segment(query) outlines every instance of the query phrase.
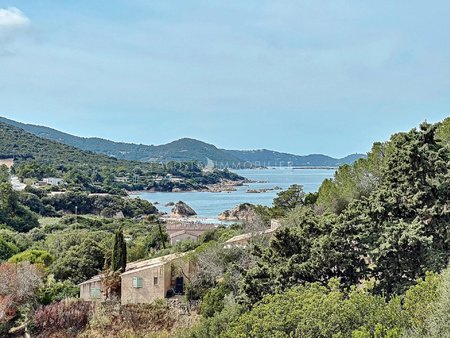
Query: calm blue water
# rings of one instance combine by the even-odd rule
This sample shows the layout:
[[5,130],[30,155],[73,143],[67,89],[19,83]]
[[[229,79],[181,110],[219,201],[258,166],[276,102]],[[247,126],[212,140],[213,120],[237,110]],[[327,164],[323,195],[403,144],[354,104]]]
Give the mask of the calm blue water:
[[142,192],[138,196],[153,203],[158,202],[156,206],[160,211],[170,212],[171,207],[164,207],[165,203],[172,202],[183,201],[193,208],[197,213],[199,218],[205,221],[212,221],[223,211],[234,207],[239,204],[247,202],[249,203],[270,206],[274,198],[279,190],[271,191],[264,193],[246,193],[248,189],[272,188],[276,186],[286,189],[293,184],[299,184],[303,186],[305,192],[316,192],[324,179],[333,177],[335,170],[325,169],[302,169],[284,168],[276,167],[278,168],[260,169],[247,169],[233,171],[238,174],[252,180],[259,181],[265,181],[268,183],[251,183],[245,186],[237,187],[237,191],[216,193],[206,192],[178,192],[174,193],[158,192]]

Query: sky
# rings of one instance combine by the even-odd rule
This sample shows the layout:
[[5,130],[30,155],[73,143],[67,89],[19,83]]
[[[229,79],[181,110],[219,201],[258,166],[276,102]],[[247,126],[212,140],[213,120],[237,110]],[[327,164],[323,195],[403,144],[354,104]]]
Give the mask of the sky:
[[386,140],[393,132],[409,130],[424,121],[435,122],[450,116],[450,1],[375,1],[229,0],[225,1],[207,0],[96,0],[60,1],[40,0],[0,1],[0,115],[23,122],[44,125],[80,136],[95,136],[121,141],[148,144],[162,144],[184,137],[191,137],[229,149],[268,149],[299,154],[322,153],[335,156],[367,152],[374,141]]

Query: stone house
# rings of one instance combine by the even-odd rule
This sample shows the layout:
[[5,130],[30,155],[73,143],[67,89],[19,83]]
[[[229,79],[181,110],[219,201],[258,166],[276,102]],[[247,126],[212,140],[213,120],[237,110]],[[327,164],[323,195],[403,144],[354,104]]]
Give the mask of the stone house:
[[121,276],[121,301],[122,305],[128,304],[145,303],[150,303],[157,299],[168,298],[175,295],[180,295],[184,294],[185,286],[186,282],[193,271],[193,264],[184,258],[189,253],[176,253],[170,255],[139,262],[131,263],[127,265],[127,269]]
[[[151,303],[156,299],[171,297],[184,294],[185,287],[186,283],[194,269],[193,264],[186,259],[187,252],[183,252],[137,262],[128,263],[125,272],[121,274],[121,304]],[[82,283],[78,284],[80,288],[80,298],[84,300],[93,301],[104,301],[105,297],[102,286],[102,279],[103,275],[97,275]]]
[[[128,263],[125,272],[121,274],[121,304],[150,303],[157,299],[161,299],[184,294],[185,286],[187,281],[194,270],[193,264],[186,259],[187,253],[177,253],[142,261]],[[98,275],[80,284],[80,299],[91,301],[104,301],[105,297],[102,291],[102,275]]]
[[64,184],[64,179],[60,178],[50,177],[46,178],[43,178],[42,182],[47,185],[56,186],[58,186]]
[[166,225],[167,233],[168,231],[169,236],[175,233],[177,233],[184,230],[195,236],[199,237],[204,233],[211,230],[215,229],[217,226],[217,224],[210,224],[190,222],[168,222]]
[[271,220],[271,225],[268,229],[251,233],[247,233],[235,236],[226,241],[224,245],[225,248],[237,247],[241,247],[245,248],[248,244],[249,241],[255,236],[263,236],[271,238],[276,230],[281,226],[280,222],[277,220]]
[[197,241],[200,235],[196,234],[195,232],[191,232],[187,230],[179,230],[181,231],[174,232],[169,235],[170,239],[170,244],[173,245],[180,241],[187,240]]
[[101,278],[102,280],[102,275],[97,275],[86,281],[79,284],[80,290],[80,299],[90,301],[103,301],[106,299],[105,298],[102,292],[102,285]]

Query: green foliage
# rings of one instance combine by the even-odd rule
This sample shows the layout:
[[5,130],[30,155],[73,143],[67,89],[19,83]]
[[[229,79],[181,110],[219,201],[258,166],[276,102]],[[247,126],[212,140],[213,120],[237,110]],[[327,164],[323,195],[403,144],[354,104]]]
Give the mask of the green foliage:
[[113,272],[120,271],[124,272],[126,267],[127,257],[127,246],[124,237],[122,228],[118,228],[120,229],[115,233],[115,237],[111,260],[111,269]]
[[[411,299],[411,303],[417,300],[418,304],[413,304],[413,308],[418,310],[416,315],[413,314],[411,321],[413,325],[406,330],[404,337],[419,338],[431,338],[450,337],[450,268],[448,268],[439,276],[432,276],[431,285],[425,283],[419,290],[419,297],[415,297]],[[413,295],[417,294],[413,286]],[[420,308],[424,305],[424,309]]]
[[380,331],[391,335],[381,334],[377,337],[400,337],[400,334],[394,335],[402,323],[402,318],[400,302],[396,298],[387,303],[383,297],[371,295],[368,291],[361,289],[354,289],[348,296],[340,290],[337,281],[331,281],[328,287],[308,283],[304,286],[298,286],[283,293],[264,297],[262,301],[254,306],[251,311],[244,314],[236,321],[220,337],[306,337],[322,338],[335,337],[351,337],[353,332],[357,330],[364,332],[373,332]]
[[209,290],[204,296],[201,304],[200,313],[205,317],[211,317],[218,313],[222,311],[224,307],[224,300],[225,296],[231,292],[230,288],[226,283],[222,282],[215,287]]
[[253,257],[246,249],[238,247],[224,248],[224,244],[213,241],[198,246],[190,256],[191,261],[197,266],[196,271],[191,277],[186,289],[186,296],[187,300],[197,300],[202,299],[209,289],[218,285],[218,281],[223,279],[226,283],[222,285],[232,290],[235,296],[237,293],[240,281],[245,270],[249,268],[253,263]]
[[47,305],[51,303],[59,301],[68,298],[74,298],[78,296],[79,292],[79,287],[70,281],[69,280],[61,281],[56,281],[50,274],[45,282],[39,289],[37,293],[37,297],[40,304]]
[[[325,283],[332,278],[339,278],[343,286],[347,288],[365,279],[374,279],[375,291],[389,296],[402,293],[419,278],[425,276],[426,271],[439,271],[446,266],[450,250],[448,238],[450,219],[448,204],[450,197],[449,177],[450,153],[435,137],[436,125],[423,124],[419,130],[414,129],[407,133],[396,134],[386,144],[376,144],[367,159],[360,160],[353,166],[342,166],[334,181],[326,181],[321,188],[333,190],[344,203],[338,208],[330,208],[341,215],[324,214],[320,207],[321,191],[319,191],[318,207],[308,208],[302,207],[288,213],[283,227],[276,232],[268,247],[256,247],[254,254],[259,258],[258,264],[247,271],[241,284],[242,300],[248,304],[253,304],[266,295],[276,294],[296,285],[311,282]],[[364,185],[364,177],[368,178],[369,184]]]
[[13,244],[17,247],[19,251],[23,251],[25,250],[32,245],[33,242],[29,233],[19,233],[10,229],[5,228],[3,229],[2,230],[0,226],[0,238],[1,238],[7,242]]
[[335,174],[334,179],[326,179],[319,188],[317,200],[317,206],[325,211],[333,212],[339,214],[353,201],[369,195],[378,185],[380,181],[380,177],[385,155],[386,144],[380,143],[375,143],[366,158],[359,159],[351,165],[344,165],[339,168]]
[[42,163],[36,162],[30,162],[20,166],[16,171],[17,175],[22,178],[29,178],[41,180],[45,177],[52,177],[56,175],[56,170],[51,167],[50,165]]
[[[128,260],[133,261],[138,260],[143,258],[147,258],[153,255],[160,250],[165,248],[169,241],[169,236],[167,232],[166,227],[163,223],[159,222],[156,224],[151,224],[146,223],[145,232],[138,234],[140,236],[132,236],[134,237],[128,244]],[[164,254],[168,254],[174,252],[183,252],[183,250],[168,250],[168,253],[163,250]]]
[[450,117],[448,117],[442,122],[441,122],[438,128],[436,135],[440,142],[447,146],[450,146]]
[[303,204],[305,195],[303,191],[303,187],[296,184],[292,184],[287,190],[279,192],[276,197],[273,201],[274,208],[278,208],[287,211],[295,209],[298,206]]
[[427,334],[427,321],[431,314],[439,297],[439,290],[441,286],[442,276],[434,273],[427,273],[426,278],[424,279],[419,279],[416,284],[407,290],[404,296],[403,307],[407,321],[408,331],[413,332],[418,335],[423,336]]
[[317,200],[319,196],[319,193],[317,192],[313,193],[309,193],[305,195],[304,202],[305,205],[312,205],[316,204]]
[[0,262],[6,260],[12,256],[18,253],[19,250],[15,244],[8,241],[1,237],[0,238]]
[[46,267],[50,266],[53,263],[54,259],[47,251],[41,250],[27,250],[25,251],[17,254],[13,256],[9,259],[9,262],[16,263],[22,262],[26,261],[31,263],[32,264],[38,264],[42,265]]
[[9,181],[9,171],[6,165],[0,165],[0,182],[4,183]]
[[33,212],[38,214],[42,216],[47,216],[51,217],[53,216],[57,216],[57,213],[54,207],[48,204],[44,203],[40,197],[33,193],[23,192],[18,195],[18,199],[21,204],[29,208]]
[[244,307],[240,305],[235,304],[230,306],[226,307],[222,311],[218,313],[213,317],[207,318],[203,318],[199,323],[188,330],[184,330],[180,332],[175,336],[178,338],[202,338],[221,337],[224,332],[228,329],[231,324],[237,320],[244,313],[245,309]]
[[[222,179],[239,180],[243,178],[231,172],[216,170],[212,172],[203,172],[201,164],[194,162],[170,162],[166,164],[122,160],[109,156],[85,151],[57,142],[38,137],[14,126],[0,122],[0,132],[2,136],[2,142],[0,146],[0,158],[16,157],[14,169],[19,177],[26,178],[40,179],[46,176],[64,177],[67,183],[67,188],[72,191],[86,191],[94,193],[102,193],[123,194],[123,190],[137,190],[152,189],[158,191],[171,191],[176,188],[183,190],[200,189],[206,184],[219,183]],[[169,174],[183,178],[180,182],[170,181]],[[117,177],[125,177],[124,181],[116,180]],[[166,178],[160,181],[155,178]],[[186,160],[185,157],[178,160]]]
[[46,205],[51,206],[54,210],[75,213],[75,208],[79,214],[94,214],[111,217],[120,212],[126,217],[136,217],[142,215],[146,215],[155,214],[158,210],[149,202],[138,198],[134,199],[129,199],[117,196],[105,195],[90,195],[86,193],[78,192],[70,192],[66,193],[42,198],[42,202]]
[[358,282],[364,275],[364,262],[361,258],[359,249],[355,244],[357,233],[339,221],[335,216],[331,215],[321,217],[314,214],[313,209],[306,207],[299,207],[288,215],[284,222],[285,226],[276,231],[272,240],[267,248],[256,247],[254,254],[259,257],[258,264],[247,272],[241,286],[245,302],[252,304],[261,299],[264,295],[276,293],[302,283],[315,281],[325,283],[332,278],[339,278],[346,287]]
[[414,129],[407,133],[400,133],[393,136],[387,148],[381,174],[381,181],[379,185],[363,204],[366,214],[369,218],[369,225],[363,232],[370,250],[371,261],[376,262],[374,276],[379,282],[379,290],[388,293],[398,293],[417,279],[424,276],[426,271],[439,271],[446,266],[450,244],[448,237],[450,222],[450,211],[447,205],[450,198],[449,182],[450,152],[440,144],[435,137],[436,125],[422,124],[420,130]]
[[90,238],[85,238],[80,244],[72,246],[66,251],[64,252],[64,256],[58,258],[51,267],[51,270],[57,280],[69,280],[76,284],[80,283],[92,277],[97,274],[103,269],[105,260],[105,249],[100,246],[97,242]]
[[296,207],[307,204],[313,204],[316,199],[315,194],[307,194],[306,196],[301,185],[293,184],[287,190],[279,192],[273,201],[273,206],[269,207],[258,205],[253,207],[255,211],[260,217],[264,223],[269,224],[271,219],[284,217],[288,212],[294,210]]
[[5,182],[0,184],[0,224],[4,224],[13,229],[20,232],[26,232],[39,225],[38,224],[37,216],[19,202],[17,193],[13,190],[11,184]]

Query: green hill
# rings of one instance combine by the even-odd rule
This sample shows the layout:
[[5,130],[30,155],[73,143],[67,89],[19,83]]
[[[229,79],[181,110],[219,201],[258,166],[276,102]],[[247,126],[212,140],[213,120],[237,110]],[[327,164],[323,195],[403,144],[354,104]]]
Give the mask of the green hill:
[[207,164],[212,161],[220,167],[242,167],[244,163],[256,165],[271,166],[285,165],[304,166],[338,166],[342,164],[350,164],[365,155],[355,154],[339,159],[320,154],[302,156],[267,150],[251,150],[247,151],[219,149],[213,145],[197,140],[189,138],[184,138],[162,145],[148,145],[117,142],[94,137],[88,138],[74,136],[48,127],[26,124],[0,117],[0,122],[15,126],[35,135],[44,138],[75,147],[84,150],[103,154],[120,159],[147,162],[192,161],[197,161]]
[[263,150],[251,150],[247,151],[237,150],[225,150],[225,152],[240,159],[242,162],[249,162],[256,165],[271,166],[285,166],[289,165],[296,166],[312,167],[319,166],[329,166],[336,167],[345,164],[351,164],[360,158],[364,157],[366,155],[356,154],[349,155],[343,158],[335,158],[321,154],[313,154],[302,156],[262,149]]
[[167,144],[158,146],[116,142],[95,137],[87,138],[75,136],[47,127],[21,123],[6,118],[0,117],[0,122],[15,126],[35,135],[47,139],[88,151],[104,154],[119,159],[131,160],[144,162],[197,161],[207,164],[209,159],[215,162],[237,162],[240,160],[229,154],[228,154],[212,145],[197,140],[186,138],[180,139]]
[[[110,191],[112,189],[170,191],[174,189],[187,190],[200,189],[206,185],[218,183],[223,179],[239,180],[244,178],[230,172],[217,170],[208,172],[204,172],[200,166],[193,162],[146,163],[119,159],[105,155],[83,150],[54,141],[34,135],[14,126],[0,122],[0,159],[11,158],[15,159],[14,169],[21,178],[35,178],[40,179],[46,176],[66,177],[81,189],[96,192]],[[182,180],[172,181],[167,175],[172,175],[183,179]]]

